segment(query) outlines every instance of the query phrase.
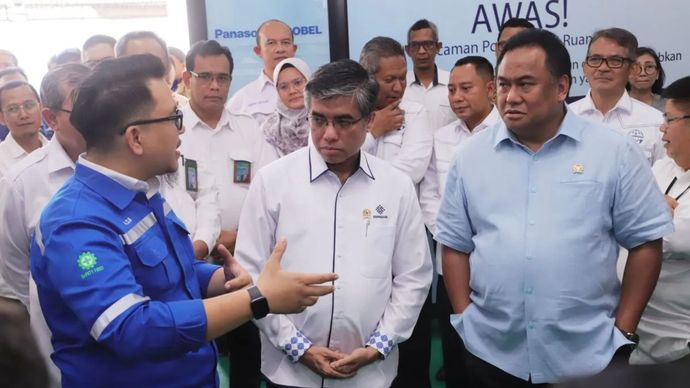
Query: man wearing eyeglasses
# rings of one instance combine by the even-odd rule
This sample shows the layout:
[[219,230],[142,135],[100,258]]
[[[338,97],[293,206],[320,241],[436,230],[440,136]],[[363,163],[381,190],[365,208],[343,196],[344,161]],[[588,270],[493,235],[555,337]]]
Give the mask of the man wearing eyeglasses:
[[659,130],[663,120],[661,112],[641,102],[630,97],[625,88],[632,71],[639,71],[634,61],[638,43],[636,37],[628,31],[620,28],[611,28],[595,32],[591,39],[583,66],[584,73],[590,85],[590,90],[585,97],[571,104],[570,108],[577,114],[593,121],[603,123],[630,137],[639,145],[651,166],[655,161],[664,157],[664,151]]
[[[275,151],[265,140],[254,119],[247,115],[234,114],[224,107],[232,79],[233,59],[230,50],[214,40],[196,42],[187,53],[186,62],[187,71],[183,75],[183,81],[190,93],[190,103],[182,108],[186,131],[182,136],[180,149],[186,160],[204,160],[214,178],[218,196],[218,205],[220,212],[220,235],[217,241],[233,252],[237,235],[240,214],[251,180],[260,168],[277,158]],[[229,334],[231,373],[231,385],[251,388],[260,386],[259,364],[260,360],[258,331],[250,322]],[[211,254],[217,258],[218,254],[215,249]]]
[[678,366],[687,366],[690,361],[690,298],[690,237],[690,168],[690,77],[684,77],[672,83],[663,91],[662,96],[667,99],[665,109],[665,122],[661,127],[662,139],[668,157],[660,160],[652,167],[659,188],[663,191],[672,214],[675,231],[663,238],[663,260],[658,282],[641,319],[637,330],[640,338],[639,345],[632,354],[630,360],[631,364],[661,364],[672,363]]
[[52,347],[50,341],[51,334],[44,321],[35,287],[29,273],[29,260],[31,239],[42,210],[58,189],[73,175],[76,161],[79,155],[86,150],[84,139],[69,121],[72,105],[72,91],[89,75],[89,68],[80,64],[66,64],[51,71],[42,79],[41,87],[42,115],[50,127],[55,131],[55,135],[48,144],[25,158],[9,171],[0,182],[0,220],[0,269],[7,283],[20,301],[29,312],[31,327],[39,349],[50,372],[52,386],[59,386],[60,378],[59,371],[50,358]]
[[[195,255],[197,259],[206,259],[214,248],[220,232],[220,220],[218,200],[218,194],[215,185],[214,178],[207,161],[203,158],[186,159],[183,153],[178,160],[178,170],[165,176],[161,177],[161,193],[185,224],[192,236]],[[140,54],[151,54],[158,58],[167,70],[170,66],[169,57],[166,43],[157,35],[150,31],[133,31],[124,35],[116,44],[116,53],[117,57]],[[186,97],[170,91],[178,107],[182,108],[188,104]],[[188,175],[194,174],[194,180]]]
[[275,18],[261,23],[256,32],[256,45],[253,52],[262,59],[263,65],[258,78],[237,91],[228,102],[227,107],[231,112],[251,115],[260,125],[275,111],[278,97],[275,85],[272,76],[276,65],[284,59],[294,57],[298,45],[294,45],[294,36],[290,27],[285,23]]
[[288,269],[304,271],[338,271],[340,278],[336,282],[333,297],[320,300],[311,310],[299,315],[272,315],[257,323],[262,332],[262,371],[269,381],[268,387],[313,387],[354,388],[389,387],[397,372],[398,344],[409,337],[428,291],[431,280],[431,262],[421,214],[414,187],[408,177],[382,160],[361,150],[374,107],[378,88],[365,69],[354,61],[348,59],[326,64],[316,71],[306,87],[305,100],[311,127],[311,141],[308,147],[297,150],[267,166],[255,176],[242,212],[236,257],[254,277],[265,264],[265,255],[283,235],[291,242],[283,262]]
[[41,307],[52,334],[53,360],[61,370],[63,388],[90,386],[158,386],[218,387],[217,352],[210,340],[233,329],[253,317],[259,319],[270,313],[300,312],[317,301],[318,296],[332,292],[332,287],[315,285],[338,278],[335,274],[299,274],[280,271],[280,259],[287,245],[281,240],[254,287],[250,276],[223,247],[219,249],[226,260],[223,268],[194,259],[192,245],[184,225],[160,194],[158,176],[177,170],[179,133],[184,131],[181,114],[177,108],[166,81],[167,71],[160,61],[151,55],[135,55],[102,62],[80,85],[69,119],[86,140],[86,153],[79,157],[74,174],[47,204],[36,227],[31,250],[31,273],[36,283]]
[[31,85],[24,81],[11,81],[0,86],[0,122],[8,127],[10,132],[8,136],[0,145],[0,177],[7,173],[10,167],[24,158],[30,153],[46,144],[48,140],[40,133],[41,119],[41,103],[37,92]]
[[413,64],[413,70],[407,73],[407,85],[403,98],[407,100],[416,102],[425,106],[428,112],[429,128],[433,131],[453,121],[455,117],[449,105],[447,95],[447,88],[449,76],[449,72],[439,68],[435,63],[435,59],[443,45],[438,39],[438,28],[434,23],[424,19],[420,19],[411,26],[408,31],[408,42],[405,49]]

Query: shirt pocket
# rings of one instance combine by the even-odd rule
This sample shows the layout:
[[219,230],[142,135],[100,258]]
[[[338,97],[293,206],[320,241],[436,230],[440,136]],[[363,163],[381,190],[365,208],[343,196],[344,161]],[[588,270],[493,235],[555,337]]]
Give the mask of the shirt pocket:
[[386,147],[393,147],[399,149],[402,145],[403,139],[403,135],[404,127],[402,128],[393,130],[384,136],[382,140]]
[[358,268],[361,275],[367,278],[383,279],[392,277],[392,258],[395,245],[396,230],[395,226],[385,225],[376,225],[376,220],[371,221],[367,226],[367,220],[363,220],[363,231],[364,235],[362,243],[357,245],[357,249],[355,251]]
[[602,194],[603,186],[601,182],[590,180],[565,180],[559,182],[554,185],[551,198],[553,202],[551,216],[555,218],[556,225],[577,227],[580,228],[583,226],[583,219],[601,218],[604,207]]
[[163,234],[158,225],[154,225],[150,230],[134,243],[133,248],[136,254],[136,261],[133,263],[134,267],[134,274],[137,281],[144,289],[145,294],[151,294],[152,297],[160,295],[170,289],[173,284],[172,280],[173,276],[171,263],[168,263],[174,259],[169,258],[169,251],[164,239],[160,236]]

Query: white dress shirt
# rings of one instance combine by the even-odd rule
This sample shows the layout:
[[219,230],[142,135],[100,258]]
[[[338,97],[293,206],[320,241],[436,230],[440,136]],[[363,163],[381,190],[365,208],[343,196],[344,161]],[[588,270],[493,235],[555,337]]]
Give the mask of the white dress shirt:
[[[11,166],[23,159],[29,154],[16,141],[10,132],[5,140],[0,143],[0,177],[7,173]],[[48,143],[48,139],[39,132],[39,138],[42,146],[44,146]]]
[[[463,121],[459,119],[441,128],[434,133],[434,145],[429,166],[419,186],[419,199],[425,223],[433,235],[436,231],[436,219],[446,185],[447,175],[458,145],[471,136],[501,121],[497,108],[493,107],[488,116],[471,131]],[[439,243],[436,250],[436,271],[442,276],[441,247]]]
[[[298,314],[268,316],[255,322],[262,332],[262,371],[273,383],[301,387],[388,387],[397,373],[397,345],[410,336],[432,280],[431,261],[421,214],[413,185],[407,177],[382,160],[362,152],[357,170],[342,184],[312,145],[293,152],[261,170],[252,185],[242,214],[235,256],[256,280],[278,239],[287,238],[288,244],[280,265],[284,270],[314,273],[335,272],[339,275],[333,294],[320,298],[315,305]],[[298,361],[311,344],[350,354],[354,349],[381,342],[381,347],[376,349],[385,357],[358,370],[356,376],[342,380],[323,379]]]
[[244,114],[252,116],[258,122],[260,127],[269,115],[273,113],[276,109],[278,96],[275,84],[271,78],[264,73],[262,69],[257,79],[251,82],[240,89],[230,98],[226,105],[227,109],[234,114]]
[[390,131],[376,139],[371,134],[367,134],[365,142],[361,149],[391,163],[394,167],[403,172],[411,178],[415,185],[420,182],[428,166],[431,156],[433,140],[432,132],[429,128],[428,114],[425,107],[421,104],[403,100],[399,106],[405,113],[402,128]]
[[414,102],[424,105],[428,112],[429,130],[435,131],[457,119],[450,106],[448,98],[448,92],[449,72],[436,67],[436,72],[434,80],[426,87],[418,80],[413,70],[407,71],[407,86],[402,100]]
[[651,166],[655,161],[663,158],[665,154],[659,129],[663,122],[663,116],[661,112],[654,108],[629,96],[627,90],[612,109],[604,115],[597,110],[592,99],[590,90],[585,97],[569,105],[576,114],[596,122],[604,123],[633,138],[640,147]]
[[160,177],[161,184],[160,192],[177,216],[183,221],[189,232],[192,241],[203,241],[207,246],[210,253],[213,249],[220,233],[220,209],[218,201],[219,192],[216,186],[215,179],[207,161],[203,160],[196,160],[197,166],[197,191],[187,190],[186,183],[185,158],[183,154],[178,160],[178,170],[174,173]]
[[262,132],[258,129],[256,121],[247,115],[236,115],[224,110],[216,128],[211,128],[200,120],[189,104],[182,109],[186,131],[181,136],[180,152],[187,158],[204,161],[215,179],[215,185],[219,193],[218,200],[220,211],[220,222],[222,230],[237,230],[239,222],[240,212],[249,187],[249,183],[234,183],[233,169],[236,161],[246,161],[251,163],[251,175],[252,179],[260,168],[278,158],[275,150],[266,142]]
[[[678,197],[685,189],[689,190],[679,198],[673,216],[674,232],[663,237],[663,263],[657,284],[638,325],[637,332],[640,337],[640,343],[631,356],[630,363],[635,364],[666,363],[684,357],[690,353],[688,345],[690,341],[690,188],[690,171],[684,171],[671,158],[667,157],[658,161],[652,168],[660,189],[673,198]],[[675,178],[675,181],[671,187],[667,189]]]
[[34,151],[10,169],[0,182],[0,235],[1,269],[8,285],[16,296],[28,309],[30,316],[30,325],[40,351],[49,369],[52,386],[60,386],[60,372],[50,359],[52,351],[51,332],[46,323],[42,313],[35,284],[30,276],[29,261],[31,239],[44,207],[58,190],[74,173],[75,164],[66,153],[55,136],[46,146]]

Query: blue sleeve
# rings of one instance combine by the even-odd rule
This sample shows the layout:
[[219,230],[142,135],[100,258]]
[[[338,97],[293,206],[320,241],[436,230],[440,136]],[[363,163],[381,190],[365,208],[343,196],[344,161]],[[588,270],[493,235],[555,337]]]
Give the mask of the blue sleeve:
[[[144,293],[143,287],[135,277],[130,260],[117,233],[98,222],[80,220],[63,224],[53,229],[44,240],[44,254],[40,269],[47,278],[47,286],[52,288],[83,327],[92,338],[120,356],[135,359],[159,358],[195,350],[206,343],[206,317],[204,308],[201,300],[189,300],[166,302],[150,300]],[[149,283],[162,282],[161,278],[151,279]]]
[[462,170],[461,162],[463,157],[457,152],[449,170],[446,187],[442,200],[437,218],[437,231],[436,240],[443,245],[464,253],[469,253],[474,250],[474,244],[472,240],[473,230],[469,216],[467,206],[467,199],[465,194],[463,181],[461,176]]
[[222,267],[199,260],[195,260],[194,267],[201,290],[201,294],[205,298],[207,295],[208,288],[211,278],[217,269],[222,268]]
[[672,219],[663,195],[657,185],[647,161],[635,143],[626,136],[626,144],[620,148],[617,162],[618,176],[613,206],[613,229],[617,242],[626,249],[630,249],[647,242],[661,238],[673,231]]

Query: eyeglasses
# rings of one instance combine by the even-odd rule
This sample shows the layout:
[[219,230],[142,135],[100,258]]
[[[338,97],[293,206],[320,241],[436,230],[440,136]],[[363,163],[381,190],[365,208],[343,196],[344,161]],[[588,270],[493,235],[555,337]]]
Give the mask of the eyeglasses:
[[3,112],[7,114],[15,115],[19,113],[22,108],[26,112],[31,112],[38,107],[38,102],[34,100],[27,100],[20,104],[13,104],[8,106]]
[[326,117],[320,115],[316,115],[310,114],[308,118],[312,126],[317,129],[322,129],[326,127],[330,122],[336,130],[340,130],[344,131],[349,129],[362,120],[365,117],[363,116],[358,119],[354,119],[346,117],[337,117],[329,121]]
[[657,66],[653,64],[649,64],[645,65],[638,64],[639,70],[640,73],[644,73],[645,74],[650,75],[654,74],[657,70]]
[[139,120],[131,122],[125,125],[123,129],[120,131],[120,135],[124,134],[129,127],[137,125],[142,125],[168,121],[173,121],[178,131],[178,132],[182,130],[183,126],[183,116],[182,112],[178,109],[176,109],[175,114],[171,116],[159,118],[151,119]]
[[585,63],[590,67],[595,68],[599,68],[605,62],[610,69],[616,69],[621,68],[626,62],[633,62],[628,58],[617,56],[604,57],[596,55],[591,56],[587,56]]
[[690,115],[679,116],[675,117],[669,117],[664,114],[664,121],[666,125],[669,125],[674,122],[677,121],[688,119],[690,119]]
[[291,87],[293,87],[299,89],[306,83],[306,79],[302,78],[298,78],[291,81],[278,83],[277,87],[281,92],[285,92],[289,91]]
[[424,41],[412,41],[408,43],[408,47],[414,52],[420,51],[419,50],[423,47],[426,51],[430,51],[433,50],[437,47],[438,43],[436,41],[430,40],[426,40]]
[[226,86],[231,82],[232,76],[228,74],[224,73],[218,73],[216,74],[208,72],[197,73],[192,71],[188,72],[194,77],[198,79],[201,84],[206,85],[211,84],[214,79],[219,86]]

